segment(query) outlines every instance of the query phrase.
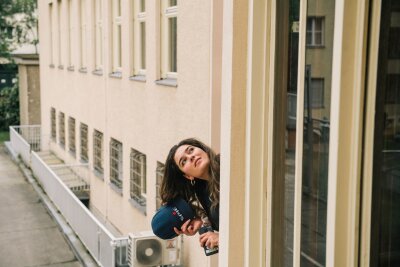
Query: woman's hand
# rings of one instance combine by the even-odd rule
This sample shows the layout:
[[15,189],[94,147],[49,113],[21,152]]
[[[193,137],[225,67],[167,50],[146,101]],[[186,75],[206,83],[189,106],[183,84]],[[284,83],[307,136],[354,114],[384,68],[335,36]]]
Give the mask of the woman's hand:
[[190,219],[184,223],[181,227],[181,230],[180,230],[175,227],[174,226],[174,230],[178,235],[183,234],[187,235],[188,236],[192,236],[197,233],[197,232],[200,228],[202,224],[202,220],[200,218],[196,218],[194,219]]
[[199,236],[200,244],[202,247],[206,246],[209,248],[213,248],[219,246],[219,233],[215,232],[207,232]]

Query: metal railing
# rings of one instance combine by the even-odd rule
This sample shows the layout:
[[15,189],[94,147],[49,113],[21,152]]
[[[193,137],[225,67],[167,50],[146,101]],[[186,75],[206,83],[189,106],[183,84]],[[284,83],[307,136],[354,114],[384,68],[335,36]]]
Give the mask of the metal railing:
[[31,147],[29,143],[25,140],[23,136],[19,134],[19,127],[17,126],[11,126],[9,127],[10,131],[10,141],[14,151],[15,151],[17,155],[19,155],[25,164],[29,166],[30,164],[30,155]]
[[63,182],[60,178],[40,157],[36,152],[32,152],[31,161],[31,167],[34,174],[42,185],[47,194],[84,244],[93,257],[103,267],[116,266],[116,251],[119,245],[123,244],[123,240],[128,238],[117,238],[105,228],[105,226],[100,222],[94,216],[79,200]]

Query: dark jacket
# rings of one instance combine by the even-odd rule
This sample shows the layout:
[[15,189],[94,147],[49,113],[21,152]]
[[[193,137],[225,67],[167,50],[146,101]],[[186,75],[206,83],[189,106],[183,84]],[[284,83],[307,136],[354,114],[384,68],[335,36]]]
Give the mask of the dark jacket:
[[196,179],[196,181],[194,187],[197,197],[205,211],[206,212],[209,219],[214,230],[219,231],[219,204],[214,208],[216,209],[211,209],[212,201],[211,203],[210,195],[209,191],[207,187],[207,181],[199,179]]

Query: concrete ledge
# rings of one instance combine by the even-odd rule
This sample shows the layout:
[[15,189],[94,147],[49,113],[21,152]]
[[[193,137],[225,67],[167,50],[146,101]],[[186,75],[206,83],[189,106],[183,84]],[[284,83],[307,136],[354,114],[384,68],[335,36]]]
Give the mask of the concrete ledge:
[[9,142],[4,142],[7,150],[13,160],[18,166],[28,181],[33,187],[36,192],[44,205],[61,230],[64,236],[76,257],[80,261],[83,266],[88,267],[100,267],[90,254],[73,230],[68,224],[63,216],[59,213],[57,209],[47,195],[43,190],[34,177],[30,169],[27,168],[21,161]]

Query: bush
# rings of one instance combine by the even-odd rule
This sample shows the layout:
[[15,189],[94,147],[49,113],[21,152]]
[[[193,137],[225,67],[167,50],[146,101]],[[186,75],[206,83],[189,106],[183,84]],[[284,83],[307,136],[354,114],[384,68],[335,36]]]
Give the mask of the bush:
[[8,87],[4,88],[0,91],[0,130],[4,130],[8,131],[8,127],[11,125],[19,125],[20,121],[19,112],[19,92],[18,83],[14,83],[16,84],[12,87]]

